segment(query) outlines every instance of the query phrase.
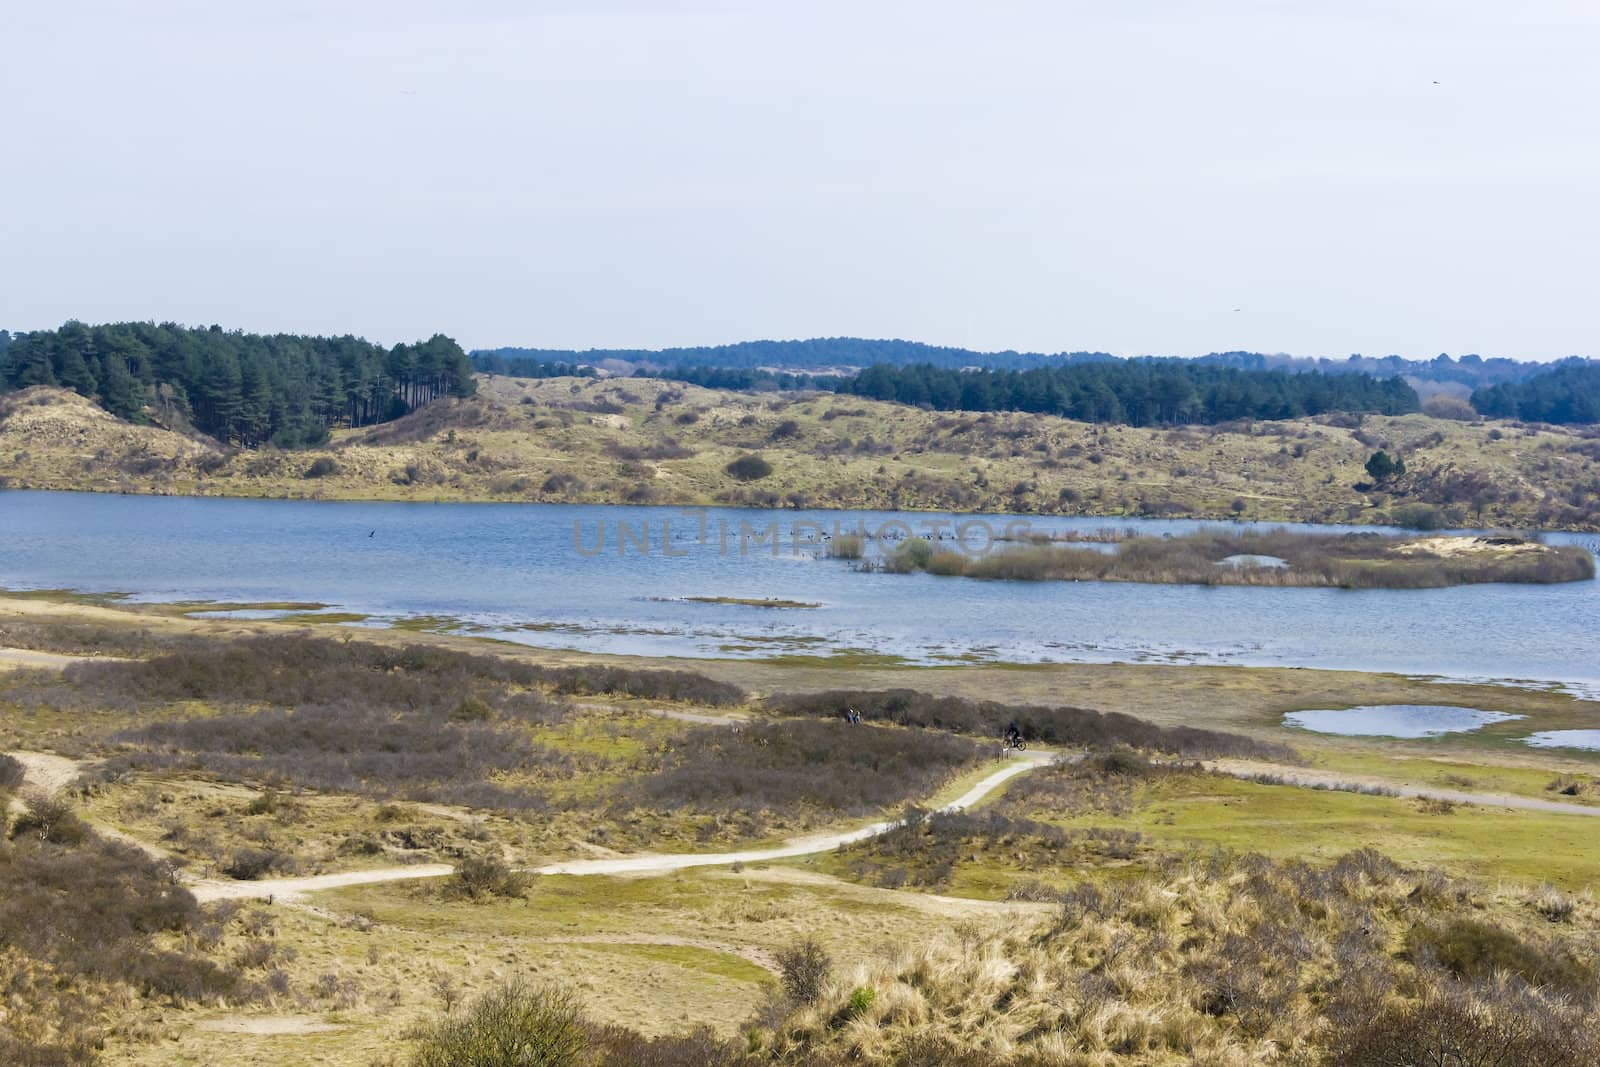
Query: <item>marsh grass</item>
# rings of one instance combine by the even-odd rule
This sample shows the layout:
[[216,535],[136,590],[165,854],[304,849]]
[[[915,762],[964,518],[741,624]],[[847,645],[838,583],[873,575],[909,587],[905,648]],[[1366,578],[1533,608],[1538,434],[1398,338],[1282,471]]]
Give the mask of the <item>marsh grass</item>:
[[[865,565],[893,573],[924,571],[938,575],[1000,580],[1079,580],[1211,585],[1326,586],[1345,588],[1430,588],[1489,582],[1549,584],[1593,579],[1595,572],[1594,558],[1582,547],[1540,545],[1524,542],[1498,547],[1485,539],[1457,538],[1471,550],[1448,554],[1428,551],[1429,543],[1370,534],[1313,534],[1279,531],[1202,530],[1182,537],[1124,537],[1114,553],[1059,544],[1030,544],[974,556],[938,550],[922,539],[905,543],[888,556]],[[1288,566],[1231,565],[1219,562],[1235,556],[1261,556],[1282,559]]]

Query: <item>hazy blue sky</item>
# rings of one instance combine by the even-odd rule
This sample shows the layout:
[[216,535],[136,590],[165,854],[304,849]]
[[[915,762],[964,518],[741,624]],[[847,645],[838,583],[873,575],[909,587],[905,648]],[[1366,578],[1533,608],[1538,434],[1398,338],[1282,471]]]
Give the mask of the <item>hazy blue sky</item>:
[[0,0],[0,327],[39,328],[65,320],[164,319],[266,330],[360,333],[387,343],[443,330],[468,345],[661,346],[766,337],[891,336],[975,347],[1189,354],[1235,348],[1315,354],[1600,354],[1600,3],[1498,0],[1132,3],[627,2]]

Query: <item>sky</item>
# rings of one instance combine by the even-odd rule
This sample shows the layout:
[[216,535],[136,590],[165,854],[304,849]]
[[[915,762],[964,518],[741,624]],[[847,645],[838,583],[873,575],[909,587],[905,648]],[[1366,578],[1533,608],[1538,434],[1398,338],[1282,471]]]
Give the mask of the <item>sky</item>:
[[1594,0],[1279,0],[1007,3],[628,0],[119,0],[0,1],[0,328],[43,329],[66,321],[165,320],[261,331],[356,333],[386,344],[445,332],[469,347],[656,347],[819,336],[897,337],[973,348],[1187,355],[1236,349],[1318,356],[1466,353],[1539,360],[1600,352],[1600,11]]

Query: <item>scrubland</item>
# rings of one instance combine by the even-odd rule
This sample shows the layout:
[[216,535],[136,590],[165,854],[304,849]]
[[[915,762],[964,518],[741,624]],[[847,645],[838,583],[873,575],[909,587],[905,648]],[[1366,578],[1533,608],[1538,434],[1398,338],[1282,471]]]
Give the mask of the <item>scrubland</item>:
[[[0,958],[9,998],[0,1009],[0,1059],[25,1064],[405,1065],[455,1061],[460,1042],[519,1027],[549,1039],[555,1064],[1389,1064],[1399,1055],[1552,1065],[1593,1063],[1600,918],[1590,892],[1600,868],[1591,816],[1389,796],[1385,781],[1594,804],[1600,760],[1520,749],[1491,728],[1478,738],[1396,743],[1318,738],[1279,727],[1285,709],[1427,699],[1519,710],[1537,727],[1595,724],[1596,706],[1567,694],[1336,672],[1117,667],[891,669],[712,661],[683,665],[544,652],[444,636],[232,620],[200,622],[156,606],[79,603],[40,596],[0,601],[0,645],[119,656],[0,674],[0,752],[7,827],[0,839]],[[885,835],[794,861],[643,877],[528,877],[516,869],[566,858],[715,850],[891,816],[902,821]],[[457,874],[248,903],[197,904],[190,885],[425,863],[449,863]],[[1083,758],[1026,772],[975,811],[934,815],[932,806],[995,765],[999,729],[1014,719],[1037,747]],[[77,762],[78,779],[53,797],[39,794],[25,769],[40,750]],[[1313,791],[1283,781],[1286,766],[1349,775],[1358,788]],[[1262,770],[1254,782],[1206,769],[1216,759]]]
[[[1448,420],[1420,414],[1398,417],[1352,416],[1166,429],[1102,426],[1021,413],[951,414],[833,395],[736,393],[656,380],[510,379],[486,376],[476,397],[438,401],[396,422],[357,431],[338,431],[326,449],[234,451],[159,428],[122,423],[71,392],[38,388],[0,398],[0,449],[5,487],[324,499],[463,500],[901,509],[1058,515],[1160,516],[1600,530],[1600,442],[1589,429]],[[1378,449],[1404,457],[1407,474],[1381,486],[1371,486],[1362,465]]]

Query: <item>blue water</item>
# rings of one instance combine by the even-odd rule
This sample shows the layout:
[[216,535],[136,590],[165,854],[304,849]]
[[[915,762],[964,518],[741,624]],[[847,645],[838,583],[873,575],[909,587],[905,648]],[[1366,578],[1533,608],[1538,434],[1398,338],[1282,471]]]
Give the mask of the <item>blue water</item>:
[[[331,503],[0,491],[0,586],[128,593],[141,600],[316,601],[383,620],[416,615],[452,616],[481,632],[541,646],[662,656],[754,656],[870,650],[928,664],[967,661],[1164,662],[1303,666],[1566,683],[1600,691],[1600,582],[1545,586],[1490,585],[1419,591],[1173,586],[1120,583],[1009,583],[860,572],[821,555],[814,531],[794,544],[795,525],[811,522],[823,531],[900,521],[917,533],[944,517],[910,513],[761,511],[565,505]],[[987,516],[958,521],[1027,522],[1035,530],[1124,528],[1177,534],[1206,524],[1180,520],[1061,519]],[[688,596],[770,597],[822,603],[820,608],[787,610],[682,602]],[[777,522],[782,538],[776,555],[769,545],[741,545],[741,525],[755,531]],[[618,551],[618,524],[632,532],[625,550]],[[982,548],[981,527],[971,527],[969,545]],[[649,551],[638,549],[638,531],[647,525]],[[600,527],[607,533],[602,550],[593,552]]]
[[1411,705],[1365,705],[1345,709],[1309,710],[1287,713],[1283,724],[1319,733],[1347,736],[1376,736],[1415,739],[1476,730],[1488,724],[1522,718],[1518,715],[1455,706]]
[[1545,748],[1560,747],[1600,751],[1600,730],[1580,730],[1569,730],[1545,731],[1532,734],[1524,740],[1529,746]]

